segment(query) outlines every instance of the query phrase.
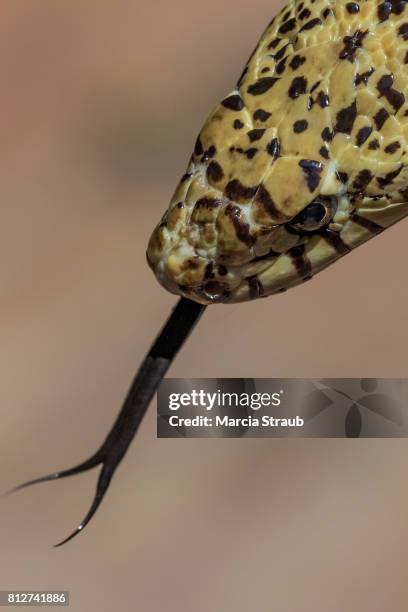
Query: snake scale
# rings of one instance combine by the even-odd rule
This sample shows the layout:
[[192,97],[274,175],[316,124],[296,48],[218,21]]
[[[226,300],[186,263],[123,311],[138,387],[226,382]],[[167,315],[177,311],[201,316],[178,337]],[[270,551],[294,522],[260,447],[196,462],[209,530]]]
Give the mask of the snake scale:
[[80,525],[61,545],[82,531],[99,507],[113,476],[134,437],[158,385],[207,304],[240,302],[276,294],[303,282],[408,214],[408,12],[406,0],[337,0],[291,0],[269,24],[233,91],[213,110],[198,137],[187,171],[183,176],[167,210],[152,235],[147,250],[148,261],[162,286],[182,297],[142,363],[114,425],[99,449],[81,464],[25,483],[16,488],[69,476],[100,466],[101,470],[93,503]]
[[309,279],[316,273],[405,216],[408,211],[408,15],[407,2],[400,0],[346,2],[342,0],[295,0],[287,4],[267,27],[236,86],[211,113],[199,136],[189,165],[163,218],[153,234],[148,247],[148,260],[160,282],[169,290],[201,303],[239,302],[278,293]]

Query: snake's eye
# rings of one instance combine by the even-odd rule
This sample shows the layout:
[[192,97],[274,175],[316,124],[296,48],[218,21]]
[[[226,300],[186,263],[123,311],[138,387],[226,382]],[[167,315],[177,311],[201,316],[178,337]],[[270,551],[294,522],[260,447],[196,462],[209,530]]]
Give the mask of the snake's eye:
[[334,197],[329,197],[319,196],[301,211],[297,216],[292,219],[288,225],[296,231],[309,232],[315,231],[328,224],[332,219],[337,209],[337,199]]

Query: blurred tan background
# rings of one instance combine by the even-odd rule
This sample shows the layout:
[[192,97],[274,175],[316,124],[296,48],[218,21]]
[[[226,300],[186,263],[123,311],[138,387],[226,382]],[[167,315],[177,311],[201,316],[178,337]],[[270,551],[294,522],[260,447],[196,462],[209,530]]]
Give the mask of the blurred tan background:
[[[269,0],[188,2],[108,0],[26,2],[5,0],[0,4],[0,156],[1,343],[0,366],[1,454],[0,491],[33,476],[73,465],[94,451],[109,429],[140,360],[176,299],[160,288],[145,264],[145,244],[185,167],[197,133],[209,110],[233,85],[256,42],[278,5]],[[50,547],[69,533],[84,516],[93,493],[96,473],[40,486],[0,500],[0,589],[70,589],[72,611],[210,612],[405,612],[408,603],[408,440],[155,440],[155,404],[119,470],[102,508],[86,531],[63,549]],[[301,287],[278,297],[247,304],[211,307],[168,375],[181,377],[244,376],[273,377],[408,376],[408,278],[406,273],[408,221],[404,221]]]

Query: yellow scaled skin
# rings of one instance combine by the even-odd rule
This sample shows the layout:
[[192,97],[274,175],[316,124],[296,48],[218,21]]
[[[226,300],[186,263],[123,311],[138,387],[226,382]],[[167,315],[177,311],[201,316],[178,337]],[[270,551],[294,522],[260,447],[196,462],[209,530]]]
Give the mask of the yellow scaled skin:
[[[408,211],[408,172],[407,165],[408,111],[408,8],[405,2],[303,0],[290,2],[271,23],[263,35],[236,88],[214,110],[200,133],[190,164],[148,246],[148,260],[158,279],[168,290],[202,303],[245,301],[283,291],[300,283],[406,215]],[[336,203],[331,219],[315,231],[295,231],[291,221],[310,204],[322,197]]]

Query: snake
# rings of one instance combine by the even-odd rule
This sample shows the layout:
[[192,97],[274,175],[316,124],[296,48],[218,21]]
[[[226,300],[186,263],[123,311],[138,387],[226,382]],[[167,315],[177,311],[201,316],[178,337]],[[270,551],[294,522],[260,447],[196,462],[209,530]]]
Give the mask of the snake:
[[408,99],[408,14],[405,1],[358,1],[302,0],[289,2],[269,24],[235,87],[213,110],[200,133],[189,164],[162,219],[154,231],[147,250],[148,261],[160,283],[168,290],[204,304],[241,302],[275,294],[300,284],[408,214]]
[[113,427],[97,451],[75,467],[30,480],[13,489],[74,475],[96,467],[101,468],[92,505],[80,525],[58,545],[64,544],[83,530],[96,512],[117,469],[137,431],[152,398],[174,358],[209,304],[237,303],[275,295],[308,281],[317,273],[408,215],[408,12],[406,0],[291,0],[269,23],[233,90],[227,93],[210,114],[196,140],[192,156],[168,206],[147,243],[147,261],[161,285],[180,299],[138,370]]

